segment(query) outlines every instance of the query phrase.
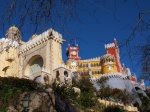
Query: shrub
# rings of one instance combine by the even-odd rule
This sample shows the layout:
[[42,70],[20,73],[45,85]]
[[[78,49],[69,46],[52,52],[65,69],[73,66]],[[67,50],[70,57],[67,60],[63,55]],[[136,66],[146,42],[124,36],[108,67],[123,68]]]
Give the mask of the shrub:
[[0,77],[0,112],[6,112],[9,105],[12,103],[17,105],[21,92],[22,93],[26,91],[32,91],[40,89],[38,88],[38,84],[36,82],[26,79],[21,79],[13,77]]
[[79,98],[79,103],[81,106],[86,108],[94,106],[96,101],[94,100],[96,99],[92,98],[92,94],[88,93],[82,93],[80,99]]
[[72,88],[72,86],[68,86],[64,84],[62,85],[59,84],[53,83],[53,87],[55,94],[56,94],[63,98],[72,102],[75,100],[76,100],[76,97],[78,96],[77,92],[76,94]]

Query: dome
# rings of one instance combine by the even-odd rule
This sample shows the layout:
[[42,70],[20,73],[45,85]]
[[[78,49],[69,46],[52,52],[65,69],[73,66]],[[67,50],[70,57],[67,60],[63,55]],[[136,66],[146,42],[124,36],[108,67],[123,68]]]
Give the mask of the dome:
[[16,26],[12,26],[7,30],[13,30],[11,29],[15,30],[19,30]]
[[6,34],[6,38],[16,41],[18,41],[19,43],[20,39],[20,33],[19,29],[15,26],[11,26],[7,31]]

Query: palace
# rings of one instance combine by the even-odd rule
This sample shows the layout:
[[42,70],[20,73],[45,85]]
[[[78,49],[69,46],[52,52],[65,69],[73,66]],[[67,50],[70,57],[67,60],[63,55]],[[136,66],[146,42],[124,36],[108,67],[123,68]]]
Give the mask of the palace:
[[106,79],[105,86],[108,86],[112,88],[116,88],[124,90],[125,88],[133,97],[134,95],[135,100],[131,103],[139,102],[137,103],[141,104],[141,100],[139,98],[137,94],[137,92],[141,93],[148,98],[144,91],[145,89],[145,85],[143,80],[142,79],[140,83],[137,82],[136,76],[132,76],[129,68],[126,68],[124,64],[121,63],[120,58],[120,52],[118,44],[116,39],[114,39],[114,42],[110,43],[105,45],[105,50],[106,48],[107,53],[100,57],[90,59],[82,60],[80,56],[79,58],[78,52],[79,54],[79,47],[78,45],[74,46],[70,46],[69,44],[66,50],[66,54],[68,58],[66,62],[66,65],[71,69],[72,73],[72,78],[80,79],[83,78],[89,78],[92,83],[93,83],[94,87],[98,90],[101,88],[101,84],[97,82],[102,78]]
[[113,88],[126,89],[130,92],[133,92],[133,88],[137,88],[143,90],[145,89],[144,81],[140,82],[142,83],[137,83],[136,77],[132,76],[129,68],[126,68],[125,65],[120,62],[120,51],[116,39],[114,39],[114,42],[105,45],[106,52],[108,53],[96,58],[83,60],[79,55],[79,45],[74,46],[68,45],[66,50],[66,54],[68,58],[65,64],[62,59],[62,43],[66,41],[62,39],[62,35],[52,29],[46,31],[39,35],[34,35],[26,42],[21,41],[21,34],[18,28],[13,26],[8,29],[6,33],[6,37],[0,39],[0,76],[3,77],[9,77],[9,76],[29,79],[34,80],[40,83],[47,84],[52,84],[55,80],[64,83],[71,84],[72,80],[76,75],[77,79],[85,78],[89,78],[96,88],[99,89],[100,85],[96,82],[102,77],[108,79],[106,84]]
[[105,47],[107,54],[103,55],[103,56],[90,59],[84,60],[81,59],[78,54],[79,50],[79,46],[77,45],[73,47],[72,48],[69,44],[68,47],[66,50],[66,52],[68,59],[66,63],[68,67],[69,66],[72,71],[77,73],[79,78],[83,77],[81,76],[92,78],[90,79],[99,78],[105,74],[106,75],[113,73],[121,73],[122,75],[126,75],[131,76],[130,69],[125,67],[125,65],[123,64],[121,64],[120,59],[119,53],[120,53],[116,38],[115,40],[114,38],[114,42],[109,44],[106,44]]
[[12,26],[7,30],[6,34],[6,38],[1,38],[0,41],[0,69],[0,76],[3,77],[7,77],[11,76],[15,77],[31,79],[41,83],[47,83],[51,84],[56,78],[59,81],[69,83],[71,82],[71,70],[66,66],[62,64],[62,54],[61,45],[65,40],[62,39],[62,35],[52,29],[50,29],[46,31],[39,35],[34,35],[30,38],[28,42],[23,42],[20,37],[22,37],[18,28],[14,26]]

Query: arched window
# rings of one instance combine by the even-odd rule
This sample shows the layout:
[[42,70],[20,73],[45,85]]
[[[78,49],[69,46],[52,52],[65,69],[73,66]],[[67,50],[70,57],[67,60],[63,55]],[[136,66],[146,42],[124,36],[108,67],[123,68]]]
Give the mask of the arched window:
[[98,62],[96,65],[99,66]]
[[106,59],[106,63],[107,62],[110,60]]
[[68,72],[66,71],[64,71],[64,76],[67,77],[68,77]]
[[34,75],[36,73],[40,72],[42,69],[43,63],[43,59],[40,57],[38,58],[31,63],[30,68],[30,75]]
[[88,67],[88,64],[86,64],[86,67]]
[[92,74],[94,74],[94,71],[92,71]]
[[84,63],[83,65],[83,69],[85,67]]
[[91,67],[93,67],[93,64],[91,62]]
[[28,62],[25,70],[25,74],[30,76],[31,79],[37,81],[35,82],[40,82],[44,79],[41,79],[44,77],[41,77],[41,75],[42,69],[44,64],[43,59],[40,55],[36,55],[32,57]]
[[97,74],[96,70],[95,73],[96,74]]
[[99,65],[100,67],[100,62]]
[[56,71],[56,80],[59,81],[60,81],[60,77],[58,76],[60,76],[59,71]]

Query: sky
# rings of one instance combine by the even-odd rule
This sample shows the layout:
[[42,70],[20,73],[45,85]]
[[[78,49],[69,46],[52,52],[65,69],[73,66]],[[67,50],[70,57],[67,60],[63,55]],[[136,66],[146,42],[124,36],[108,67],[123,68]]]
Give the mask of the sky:
[[[67,27],[65,27],[65,32],[63,32],[58,21],[57,26],[55,26],[55,30],[59,32],[66,41],[66,42],[62,44],[63,61],[67,61],[66,53],[66,49],[68,44],[72,44],[73,43],[72,39],[76,39],[76,44],[78,44],[80,49],[79,54],[79,56],[83,59],[88,59],[98,57],[103,55],[107,52],[106,51],[103,45],[108,43],[113,42],[114,38],[116,38],[118,42],[119,45],[123,45],[122,44],[128,38],[137,22],[138,22],[139,17],[139,13],[145,12],[149,10],[150,10],[150,0],[98,0],[101,1],[106,1],[104,2],[94,2],[97,0],[82,0],[84,1],[80,1],[76,8],[77,16],[78,19],[68,19],[67,23]],[[130,68],[132,74],[136,74],[138,77],[140,74],[140,70],[137,65],[138,60],[138,56],[134,56],[134,55],[130,57],[128,52],[127,51],[127,45],[126,47],[125,45],[120,48],[121,54],[120,52],[121,62],[125,64],[125,66]],[[136,32],[136,33],[132,42],[130,43],[131,47],[131,51],[136,52],[134,48],[135,46],[140,44],[146,40],[144,39],[148,37],[147,32],[143,34]],[[22,40],[24,41],[28,41],[31,36],[33,35],[33,30],[31,26],[30,28],[30,23],[27,21],[22,32]],[[8,28],[13,25],[18,26],[18,23],[19,24],[17,20],[18,16],[16,16],[11,23],[5,25],[4,29],[1,29],[0,33],[0,37],[5,37],[5,33]],[[5,8],[8,5],[3,2],[5,1],[0,1],[1,10],[5,10]],[[144,17],[145,20],[150,21],[150,15]],[[36,33],[39,34],[43,32],[44,31],[39,29]],[[48,28],[54,27],[50,24],[49,26],[44,29],[45,30],[50,29]],[[2,15],[3,11],[1,11],[0,14],[2,18]],[[57,17],[56,20],[57,22]]]

